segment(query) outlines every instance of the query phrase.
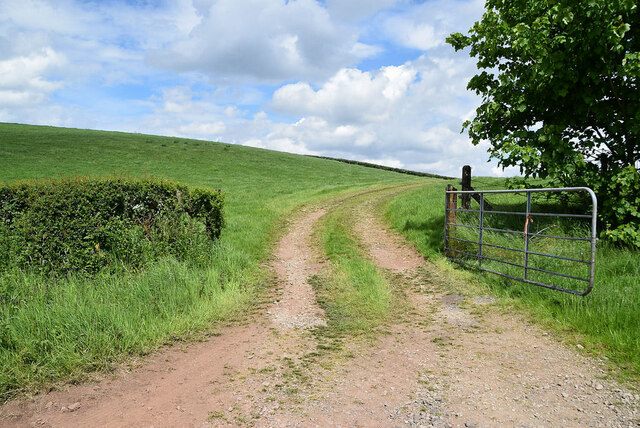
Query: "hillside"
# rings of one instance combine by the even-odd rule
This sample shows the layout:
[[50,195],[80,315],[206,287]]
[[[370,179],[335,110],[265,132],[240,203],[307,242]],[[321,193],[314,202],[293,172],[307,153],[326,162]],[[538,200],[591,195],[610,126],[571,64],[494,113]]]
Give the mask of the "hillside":
[[38,388],[51,381],[85,378],[87,371],[107,369],[124,356],[145,353],[168,340],[180,339],[211,329],[214,321],[226,321],[254,307],[267,281],[261,264],[269,254],[287,214],[303,204],[363,188],[429,180],[408,175],[329,160],[221,143],[147,135],[10,124],[0,124],[0,181],[53,177],[122,175],[159,177],[222,190],[227,194],[224,210],[227,225],[207,260],[187,263],[167,258],[143,271],[124,276],[102,274],[91,280],[73,277],[51,280],[30,272],[11,271],[0,274],[0,300],[11,303],[0,308],[0,399],[26,389]]
[[228,226],[223,235],[223,241],[236,243],[241,246],[250,245],[253,251],[259,252],[271,224],[277,217],[294,206],[328,194],[353,188],[417,180],[412,176],[328,160],[243,146],[197,140],[126,133],[11,124],[0,124],[0,181],[82,175],[101,176],[110,174],[139,176],[148,175],[176,180],[188,184],[221,189],[227,193],[226,212]]

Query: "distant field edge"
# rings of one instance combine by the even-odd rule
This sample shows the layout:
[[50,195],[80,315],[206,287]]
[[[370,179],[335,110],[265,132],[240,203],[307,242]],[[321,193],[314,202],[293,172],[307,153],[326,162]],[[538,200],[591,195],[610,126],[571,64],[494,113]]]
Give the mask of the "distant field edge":
[[435,174],[397,168],[366,162],[352,160],[346,159],[323,156],[311,155],[306,156],[322,159],[335,161],[340,162],[372,168],[395,172],[404,174],[417,176],[422,177],[426,177],[451,180],[456,178],[452,177]]

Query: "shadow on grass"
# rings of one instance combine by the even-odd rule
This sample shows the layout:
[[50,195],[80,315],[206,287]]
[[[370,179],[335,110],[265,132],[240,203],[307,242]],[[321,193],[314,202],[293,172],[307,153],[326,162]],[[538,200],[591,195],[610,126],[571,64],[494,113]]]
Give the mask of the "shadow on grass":
[[418,221],[407,219],[402,229],[404,233],[415,236],[421,251],[425,254],[433,253],[436,254],[441,254],[443,251],[443,241],[444,221],[444,217],[438,217],[436,218],[432,218],[425,221]]

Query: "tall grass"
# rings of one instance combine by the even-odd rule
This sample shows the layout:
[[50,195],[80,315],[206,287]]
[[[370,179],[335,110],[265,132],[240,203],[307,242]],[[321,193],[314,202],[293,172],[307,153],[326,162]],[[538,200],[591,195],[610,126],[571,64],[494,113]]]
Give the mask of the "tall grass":
[[277,220],[302,204],[341,193],[385,184],[415,181],[416,177],[320,159],[240,146],[185,139],[121,133],[7,124],[0,124],[0,181],[49,177],[124,175],[161,177],[189,184],[223,190],[226,194],[225,213],[227,225],[207,260],[178,261],[174,258],[166,258],[150,265],[141,273],[100,274],[89,280],[72,276],[55,280],[14,269],[0,276],[0,401],[24,390],[34,391],[51,382],[82,379],[88,371],[102,370],[130,355],[143,354],[163,343],[198,332],[210,330],[214,321],[227,320],[250,309],[265,281],[261,266],[279,233]]
[[236,256],[218,247],[212,255],[211,263],[203,267],[178,262],[174,259],[164,259],[156,263],[153,268],[128,277],[100,274],[91,280],[71,275],[63,279],[46,279],[39,275],[15,270],[0,276],[0,293],[4,300],[0,307],[0,398],[5,398],[18,391],[38,385],[45,380],[67,379],[72,381],[82,379],[87,371],[108,369],[125,354],[143,354],[172,338],[192,336],[207,329],[211,322],[227,319],[250,306],[252,297],[258,291],[245,288],[252,281],[242,269],[234,268],[246,264],[246,260],[232,260]]
[[[534,317],[549,326],[565,333],[565,337],[572,341],[578,341],[597,354],[604,354],[623,368],[623,372],[637,379],[640,374],[640,276],[640,251],[616,247],[604,242],[599,242],[596,254],[595,288],[587,297],[574,296],[485,273],[477,272],[477,276],[485,291],[489,292],[525,309]],[[432,259],[443,259],[444,201],[444,184],[436,183],[398,196],[387,202],[385,213],[393,227],[415,243],[420,252]],[[563,254],[586,252],[582,250],[564,248],[564,243],[541,242],[535,245],[544,245],[544,249],[552,253]],[[500,179],[479,178],[473,185],[477,189],[504,188],[504,182]],[[556,226],[565,233],[577,233],[569,226],[561,224]],[[560,286],[575,287],[564,279],[553,278]],[[498,241],[512,245],[519,245],[512,239],[501,237]],[[535,261],[542,266],[550,266],[557,263],[546,260]],[[559,263],[555,268],[562,271],[569,268]]]

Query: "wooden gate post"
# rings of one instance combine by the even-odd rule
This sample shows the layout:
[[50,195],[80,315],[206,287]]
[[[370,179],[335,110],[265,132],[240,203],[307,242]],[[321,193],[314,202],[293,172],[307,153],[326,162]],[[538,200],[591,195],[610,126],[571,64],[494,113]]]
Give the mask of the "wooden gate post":
[[[457,207],[457,194],[453,193],[454,194],[447,194],[447,213],[448,211],[447,223],[452,224],[456,224],[456,211],[454,211]],[[446,191],[456,191],[455,187],[451,185],[447,185]]]
[[[446,193],[446,205],[445,232],[444,239],[445,251],[445,255],[449,257],[453,256],[453,252],[447,250],[449,247],[449,242],[448,237],[453,235],[455,227],[456,220],[457,198],[457,194],[453,193],[453,194]],[[446,188],[447,191],[456,191],[455,187],[449,184]]]
[[[465,165],[462,169],[462,181],[460,182],[463,191],[472,191],[476,190],[471,186],[471,166]],[[470,194],[461,194],[461,209],[471,209],[471,198],[475,199],[479,203],[481,203],[481,199],[478,193],[474,193]],[[493,208],[491,204],[484,198],[483,205],[484,210],[492,210]]]
[[[462,169],[462,178],[461,185],[463,191],[469,191],[474,189],[471,186],[471,166],[465,165]],[[470,209],[471,205],[470,202],[472,195],[466,194],[461,195],[462,203],[462,209]]]

